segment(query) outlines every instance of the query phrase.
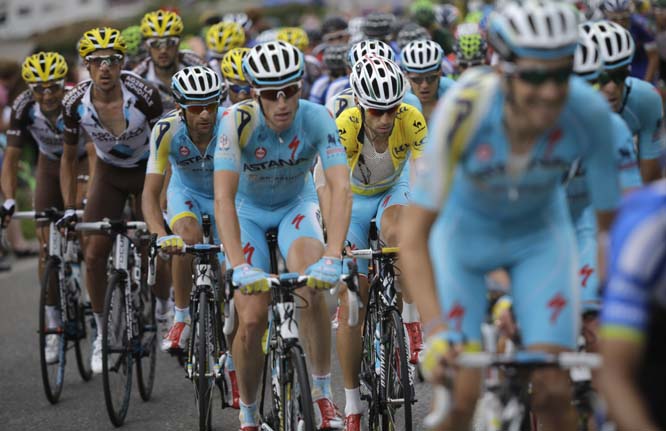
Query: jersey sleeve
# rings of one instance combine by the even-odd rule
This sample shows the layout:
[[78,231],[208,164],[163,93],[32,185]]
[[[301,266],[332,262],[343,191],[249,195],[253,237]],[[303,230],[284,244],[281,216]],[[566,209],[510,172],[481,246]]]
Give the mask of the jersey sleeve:
[[7,137],[7,145],[11,147],[21,147],[23,143],[27,139],[29,139],[30,135],[27,129],[29,122],[30,111],[34,103],[30,90],[26,90],[17,97],[14,102],[11,109],[9,124],[9,127],[6,133]]
[[620,175],[620,184],[623,192],[642,187],[642,181],[637,163],[635,159],[633,144],[633,138],[630,130],[622,118],[617,114],[612,114],[613,135],[617,158],[616,159]]
[[[666,243],[663,239],[666,234],[666,214],[663,207],[646,212],[635,194],[628,199],[616,221],[611,234],[609,262],[609,275],[604,297],[604,305],[601,317],[601,332],[605,337],[640,342],[648,323],[650,298],[651,298],[650,286],[663,284],[665,275]],[[646,190],[638,192],[639,196],[645,194]]]
[[342,145],[343,146],[348,160],[353,160],[359,150],[358,139],[359,130],[361,118],[360,117],[360,111],[357,109],[350,109],[343,112],[337,117],[335,121],[338,131],[339,140]]
[[80,120],[79,109],[81,105],[81,101],[92,81],[84,81],[69,91],[63,99],[63,116],[64,130],[63,137],[65,145],[78,145],[79,141],[80,127]]
[[318,153],[324,171],[334,166],[343,165],[347,165],[347,157],[345,148],[341,143],[341,139],[338,132],[336,120],[334,121],[331,114],[324,108],[320,106],[316,106],[317,117],[312,124],[316,126],[318,137],[317,136]]
[[177,125],[172,121],[173,117],[167,117],[157,122],[152,130],[149,143],[150,151],[146,174],[153,174],[164,175],[170,160],[168,160],[171,147],[171,143],[175,132],[174,127]]
[[641,102],[637,105],[641,111],[640,113],[641,123],[641,130],[638,136],[638,143],[640,159],[645,160],[655,159],[661,156],[664,149],[662,148],[663,132],[662,123],[663,113],[662,100],[656,89],[650,83],[644,82],[646,91],[642,92]]
[[416,95],[410,92],[407,92],[403,100],[403,103],[407,103],[415,108],[420,112],[422,112],[422,105],[420,101]]
[[163,106],[159,91],[156,87],[146,81],[134,73],[126,71],[122,73],[121,78],[126,88],[137,96],[137,106],[145,116],[148,123],[151,128],[154,126],[163,114]]
[[237,105],[234,105],[226,110],[223,114],[219,128],[217,141],[214,157],[214,171],[231,171],[241,173],[241,157],[240,142],[235,120]]

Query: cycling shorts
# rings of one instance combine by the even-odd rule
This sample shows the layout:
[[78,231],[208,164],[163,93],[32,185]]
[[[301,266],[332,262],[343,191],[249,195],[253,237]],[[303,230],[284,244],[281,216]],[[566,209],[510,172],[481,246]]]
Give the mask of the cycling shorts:
[[214,207],[214,197],[201,194],[189,189],[178,182],[172,177],[167,190],[167,215],[169,228],[173,231],[174,226],[177,221],[187,217],[195,218],[201,226],[202,214],[209,214],[214,243],[219,245],[220,241],[215,222]]

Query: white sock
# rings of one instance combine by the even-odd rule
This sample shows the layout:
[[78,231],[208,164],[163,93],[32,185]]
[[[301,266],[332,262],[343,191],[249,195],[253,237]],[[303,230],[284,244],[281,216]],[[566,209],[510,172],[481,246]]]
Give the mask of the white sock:
[[100,337],[102,336],[102,327],[103,317],[102,313],[93,313],[96,322],[97,328],[97,336]]
[[412,303],[413,304],[406,303],[403,299],[403,304],[402,317],[404,323],[411,323],[420,321],[420,316],[417,309],[416,305]]
[[55,305],[46,305],[45,308],[47,323],[47,329],[55,329],[60,325],[61,321],[61,312],[57,309]]
[[360,386],[353,389],[349,389],[345,388],[345,396],[346,402],[344,411],[346,417],[352,414],[359,414],[363,412],[363,406],[361,401],[360,392]]
[[156,316],[161,316],[168,313],[169,309],[169,298],[160,298],[156,297],[155,310],[155,311]]

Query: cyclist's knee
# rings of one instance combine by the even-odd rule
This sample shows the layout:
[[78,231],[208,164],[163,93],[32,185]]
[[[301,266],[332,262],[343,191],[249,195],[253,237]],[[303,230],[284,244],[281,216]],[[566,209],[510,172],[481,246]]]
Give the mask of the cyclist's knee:
[[186,244],[196,244],[201,242],[203,237],[201,228],[197,220],[191,217],[184,217],[176,222],[173,227],[173,232],[181,237]]
[[266,308],[264,307],[262,302],[256,306],[251,302],[246,304],[243,307],[237,310],[239,321],[237,336],[240,336],[244,343],[244,344],[251,343],[255,340],[261,338],[267,326],[267,321]]
[[563,411],[570,405],[571,391],[571,386],[566,372],[561,370],[536,370],[532,376],[532,389],[531,402],[532,408],[536,411]]

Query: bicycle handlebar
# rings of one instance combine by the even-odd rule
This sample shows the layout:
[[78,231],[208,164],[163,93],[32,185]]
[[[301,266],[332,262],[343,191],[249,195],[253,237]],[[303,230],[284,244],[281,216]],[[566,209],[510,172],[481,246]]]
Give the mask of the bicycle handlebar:
[[87,232],[98,232],[120,230],[124,231],[127,230],[147,230],[147,226],[145,222],[141,221],[113,221],[105,219],[97,222],[88,222],[76,223],[75,228],[76,231]]
[[399,252],[399,247],[383,247],[377,250],[373,249],[367,249],[353,250],[347,253],[349,255],[356,258],[367,259],[377,258],[383,256],[396,256]]
[[[12,215],[12,219],[32,219],[38,221],[46,220],[51,221],[56,221],[64,216],[64,211],[53,208],[49,208],[42,211],[20,211],[16,212]],[[76,210],[75,213],[77,217],[83,216],[83,210]]]

